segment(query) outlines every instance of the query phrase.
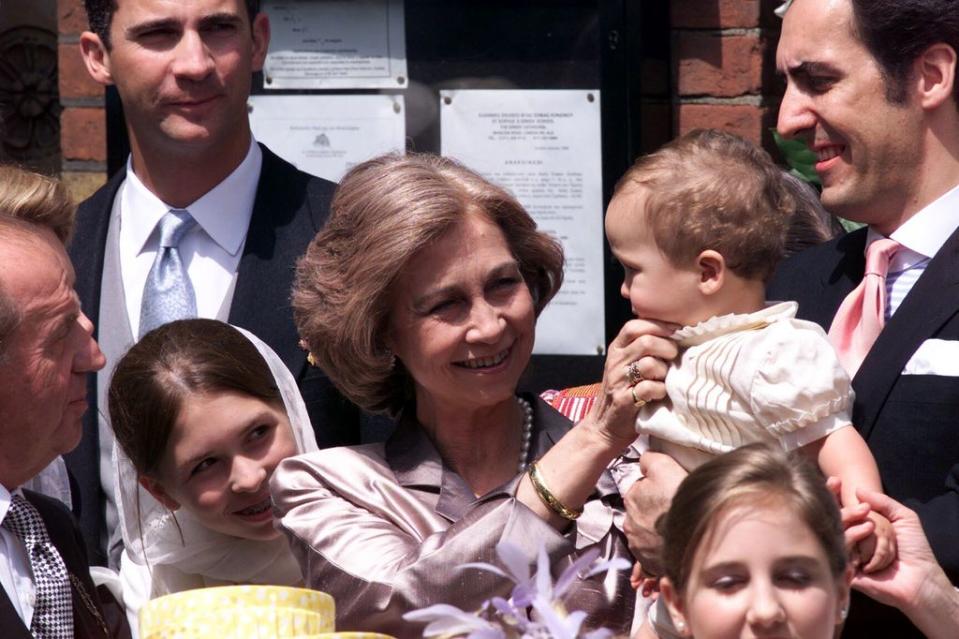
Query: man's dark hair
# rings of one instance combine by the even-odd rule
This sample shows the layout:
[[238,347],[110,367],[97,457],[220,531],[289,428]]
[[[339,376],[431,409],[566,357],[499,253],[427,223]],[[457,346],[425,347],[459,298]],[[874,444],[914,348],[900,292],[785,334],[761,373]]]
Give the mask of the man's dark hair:
[[[98,36],[105,47],[109,50],[111,46],[110,37],[110,27],[113,15],[117,8],[117,0],[84,0],[90,30]],[[244,0],[251,26],[254,17],[260,12],[260,0]]]
[[[937,43],[946,43],[959,53],[959,10],[955,0],[851,0],[857,34],[878,63],[885,79],[887,100],[895,104],[903,104],[907,96],[907,84],[912,76],[912,66],[917,57],[929,47]],[[953,96],[959,106],[959,84],[954,79]]]

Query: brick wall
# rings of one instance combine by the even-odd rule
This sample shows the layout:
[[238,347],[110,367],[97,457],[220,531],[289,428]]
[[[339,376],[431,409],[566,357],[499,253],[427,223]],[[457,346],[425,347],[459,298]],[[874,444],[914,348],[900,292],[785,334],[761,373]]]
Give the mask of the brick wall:
[[[647,151],[665,141],[667,136],[655,109],[672,109],[673,134],[681,134],[694,128],[711,127],[727,129],[762,144],[772,151],[773,145],[769,129],[775,125],[776,112],[782,88],[774,73],[774,57],[780,21],[772,12],[783,0],[670,0],[672,34],[673,82],[671,105],[657,103],[646,107],[651,116],[642,126],[651,130],[644,138],[655,142]],[[87,26],[82,0],[58,0],[59,34],[59,85],[62,106],[62,176],[76,198],[86,197],[106,180],[106,128],[103,89],[89,78],[79,54],[78,36]]]
[[677,135],[699,127],[721,128],[729,130],[772,149],[774,145],[769,129],[775,126],[777,107],[783,89],[775,76],[775,50],[781,21],[772,12],[783,0],[679,0],[671,2],[672,48],[674,59],[674,121]]
[[80,201],[94,192],[106,179],[106,120],[103,88],[89,77],[79,52],[79,34],[88,27],[82,0],[58,0],[58,53],[60,101],[63,108],[61,119],[61,147],[62,153],[61,176],[76,201]]

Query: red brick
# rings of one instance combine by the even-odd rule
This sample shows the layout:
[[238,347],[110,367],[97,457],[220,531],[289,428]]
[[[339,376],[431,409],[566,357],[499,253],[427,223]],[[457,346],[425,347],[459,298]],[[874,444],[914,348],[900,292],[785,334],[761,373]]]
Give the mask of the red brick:
[[764,51],[763,43],[757,35],[724,36],[693,32],[682,32],[678,40],[678,71],[677,75],[679,95],[706,95],[720,97],[730,97],[761,92],[762,86]]
[[700,28],[707,29],[730,28],[749,28],[759,26],[761,9],[759,0],[679,0],[671,2],[671,14],[673,26],[679,28]]
[[59,89],[61,98],[102,97],[103,93],[103,87],[92,79],[86,69],[77,44],[60,44],[58,48]]
[[106,161],[106,141],[105,110],[101,108],[65,108],[62,114],[61,121],[61,142],[62,156],[66,160]]
[[58,31],[62,34],[77,34],[88,29],[88,23],[86,14],[82,0],[57,0],[58,22]]
[[716,128],[726,130],[746,138],[758,144],[763,144],[765,140],[765,125],[768,119],[767,108],[751,105],[701,104],[682,104],[679,109],[678,136],[697,128]]

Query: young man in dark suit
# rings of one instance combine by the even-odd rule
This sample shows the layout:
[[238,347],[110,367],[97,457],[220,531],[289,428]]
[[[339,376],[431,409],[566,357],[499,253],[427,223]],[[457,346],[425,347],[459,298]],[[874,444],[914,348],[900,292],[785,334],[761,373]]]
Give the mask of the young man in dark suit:
[[[64,191],[48,178],[4,167],[0,172],[0,307],[0,557],[0,623],[4,637],[85,637],[96,639],[112,636],[111,624],[118,617],[106,618],[91,580],[83,540],[67,507],[53,499],[21,488],[59,456],[75,447],[81,436],[88,373],[101,369],[105,361],[92,335],[93,327],[82,311],[73,287],[74,273],[61,240],[68,234],[73,209]],[[123,636],[129,636],[124,619],[120,618]],[[43,223],[33,218],[34,214],[47,218]]]
[[[110,371],[124,351],[144,332],[177,315],[155,316],[160,289],[151,286],[152,270],[176,250],[178,291],[188,290],[179,315],[217,318],[251,330],[273,347],[297,378],[321,447],[359,442],[359,411],[340,396],[320,370],[307,366],[306,354],[299,346],[288,297],[295,262],[326,218],[334,184],[298,171],[252,139],[247,112],[252,73],[261,70],[269,42],[269,22],[256,0],[192,0],[186,3],[155,0],[85,0],[91,30],[81,35],[80,47],[89,73],[99,83],[115,86],[123,104],[131,147],[128,165],[80,207],[72,253],[78,273],[78,290],[86,313],[94,320],[108,363],[88,397],[97,410],[91,411],[80,447],[66,460],[81,487],[81,523],[99,562],[103,561],[110,530],[116,530],[109,461],[112,444],[104,399]],[[187,220],[171,251],[164,227],[173,215]],[[114,540],[110,561],[116,563],[119,548]]]
[[[871,272],[886,272],[885,281],[875,280],[885,299],[879,324],[855,360],[853,386],[856,392],[853,420],[875,455],[887,494],[917,510],[938,560],[954,582],[959,582],[959,280],[959,85],[956,74],[959,45],[959,13],[953,0],[795,0],[786,13],[776,63],[788,82],[777,125],[782,136],[804,138],[818,155],[816,169],[823,183],[822,202],[831,212],[868,226],[784,262],[767,289],[769,299],[799,301],[799,316],[819,323],[834,336],[842,330],[840,304],[864,281],[867,255],[877,254]],[[864,598],[853,602],[845,636],[922,636],[902,618]],[[888,248],[884,259],[877,257],[883,242]]]

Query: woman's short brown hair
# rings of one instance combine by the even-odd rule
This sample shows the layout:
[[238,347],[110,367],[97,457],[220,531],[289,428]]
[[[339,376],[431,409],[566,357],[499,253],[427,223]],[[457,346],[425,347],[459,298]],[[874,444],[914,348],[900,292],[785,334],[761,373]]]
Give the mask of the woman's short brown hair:
[[797,454],[789,454],[765,444],[759,443],[745,446],[711,460],[688,475],[680,485],[667,512],[658,521],[656,527],[664,541],[662,552],[664,571],[678,592],[683,593],[688,581],[696,551],[720,515],[733,507],[747,505],[784,504],[806,524],[823,549],[834,576],[838,577],[844,572],[847,560],[839,511],[834,496],[826,489],[824,477],[813,463]]
[[637,186],[645,187],[645,209],[642,221],[649,228],[660,251],[676,266],[689,266],[703,250],[712,249],[720,253],[731,270],[741,277],[766,280],[783,256],[786,230],[796,207],[794,197],[786,185],[782,172],[765,151],[741,137],[720,130],[699,129],[673,140],[658,150],[637,160],[616,185],[614,198]]
[[[556,240],[537,230],[535,222],[512,195],[452,159],[428,154],[389,154],[366,161],[349,171],[336,190],[331,206],[331,216],[298,263],[293,290],[294,317],[301,336],[322,369],[346,397],[367,410],[395,415],[409,399],[411,381],[401,363],[396,362],[384,343],[388,324],[389,296],[395,279],[414,255],[442,236],[468,212],[476,211],[487,215],[503,232],[533,297],[537,315],[558,291],[563,279],[563,250]],[[468,259],[469,247],[464,247],[464,257]]]

